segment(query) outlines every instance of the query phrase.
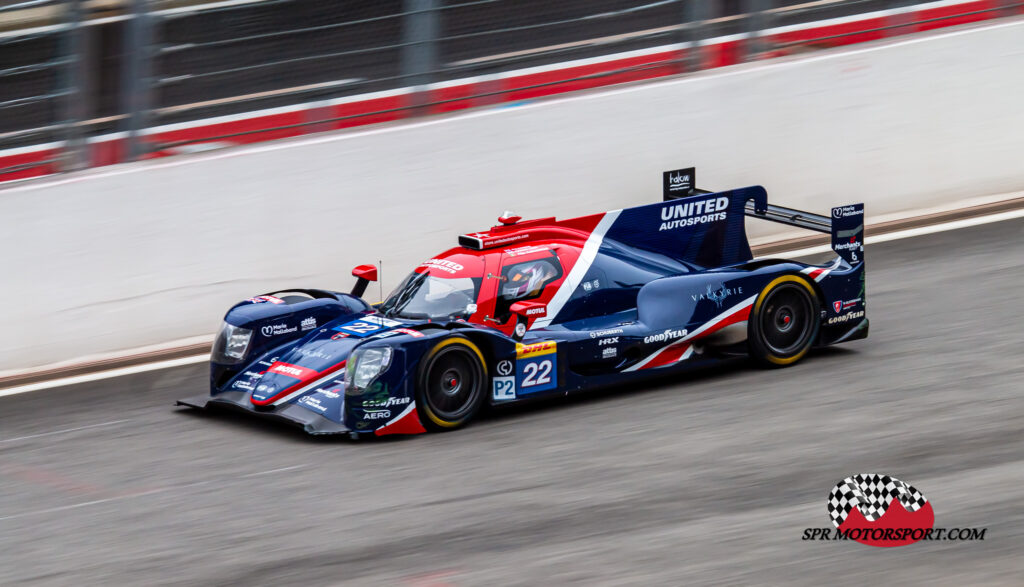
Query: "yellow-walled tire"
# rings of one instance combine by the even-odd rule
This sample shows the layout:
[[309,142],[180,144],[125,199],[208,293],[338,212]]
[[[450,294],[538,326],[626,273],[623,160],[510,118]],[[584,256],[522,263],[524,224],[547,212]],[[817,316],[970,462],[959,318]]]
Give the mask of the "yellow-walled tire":
[[804,278],[797,275],[783,275],[773,280],[762,289],[755,302],[748,320],[748,351],[753,360],[765,367],[781,367],[793,364],[804,357],[817,339],[820,328],[820,304],[815,288]]
[[483,353],[473,342],[463,336],[453,336],[439,340],[423,358],[417,376],[416,401],[422,423],[428,430],[439,431],[453,430],[466,425],[478,413],[484,402],[488,382],[486,363]]

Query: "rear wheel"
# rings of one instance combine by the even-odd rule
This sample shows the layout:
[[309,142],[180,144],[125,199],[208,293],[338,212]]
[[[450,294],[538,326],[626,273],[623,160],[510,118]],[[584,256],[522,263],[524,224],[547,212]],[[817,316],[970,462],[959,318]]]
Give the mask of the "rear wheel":
[[421,413],[424,426],[433,430],[452,430],[465,425],[477,414],[483,403],[487,374],[483,355],[477,346],[464,337],[458,336],[444,339],[437,343],[425,357],[419,370],[416,400]]
[[795,363],[805,355],[816,340],[820,326],[820,305],[815,291],[805,278],[794,275],[783,275],[773,280],[763,289],[756,300],[748,321],[748,346],[751,357],[764,366],[774,367],[785,366]]

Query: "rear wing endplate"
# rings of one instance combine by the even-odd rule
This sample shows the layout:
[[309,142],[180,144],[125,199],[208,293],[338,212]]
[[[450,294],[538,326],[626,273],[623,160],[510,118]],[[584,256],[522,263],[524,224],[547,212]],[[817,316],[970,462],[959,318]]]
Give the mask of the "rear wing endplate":
[[[863,261],[864,223],[864,205],[860,203],[832,208],[830,217],[790,208],[770,204],[757,198],[745,202],[745,215],[748,216],[831,235],[831,247],[837,254],[852,264]],[[663,172],[663,202],[711,192],[696,187],[695,167]]]

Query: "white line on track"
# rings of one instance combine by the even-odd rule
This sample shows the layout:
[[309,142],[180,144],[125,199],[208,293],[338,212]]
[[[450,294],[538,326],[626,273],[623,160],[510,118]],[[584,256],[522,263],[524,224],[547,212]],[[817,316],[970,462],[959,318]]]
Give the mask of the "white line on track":
[[95,424],[66,429],[11,438],[0,440],[0,444],[13,442],[49,436],[96,428],[116,425],[130,421],[126,419]]
[[50,380],[3,389],[0,389],[0,397],[45,389],[101,380],[140,373],[192,364],[202,363],[209,361],[210,354],[198,355],[120,368],[82,375]]
[[[94,381],[191,364],[201,363],[209,360],[209,353],[194,356],[127,367],[83,375],[51,380],[4,389],[0,389],[0,397]],[[1024,217],[1024,208],[1005,212],[897,231],[880,235],[867,237],[864,242],[868,245],[976,226]],[[798,257],[831,251],[829,244],[819,246],[776,253],[759,258]]]

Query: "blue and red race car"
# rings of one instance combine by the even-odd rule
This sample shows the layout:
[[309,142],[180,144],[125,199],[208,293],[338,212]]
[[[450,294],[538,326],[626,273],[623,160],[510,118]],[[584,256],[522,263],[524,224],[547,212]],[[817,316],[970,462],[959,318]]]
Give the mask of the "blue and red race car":
[[[676,372],[737,356],[747,356],[766,366],[790,366],[813,348],[866,337],[863,204],[833,208],[829,217],[768,205],[765,189],[756,186],[715,193],[694,189],[692,168],[664,173],[664,202],[564,220],[545,218],[526,221],[507,213],[489,230],[461,235],[457,246],[422,263],[380,304],[373,306],[360,299],[369,281],[377,279],[374,265],[356,267],[357,284],[351,294],[303,288],[257,296],[231,307],[211,353],[211,394],[177,402],[190,407],[227,407],[299,425],[312,434],[386,435],[457,429],[471,421],[483,407],[598,388]],[[830,234],[835,260],[821,267],[783,259],[753,259],[743,223],[748,215]]]

